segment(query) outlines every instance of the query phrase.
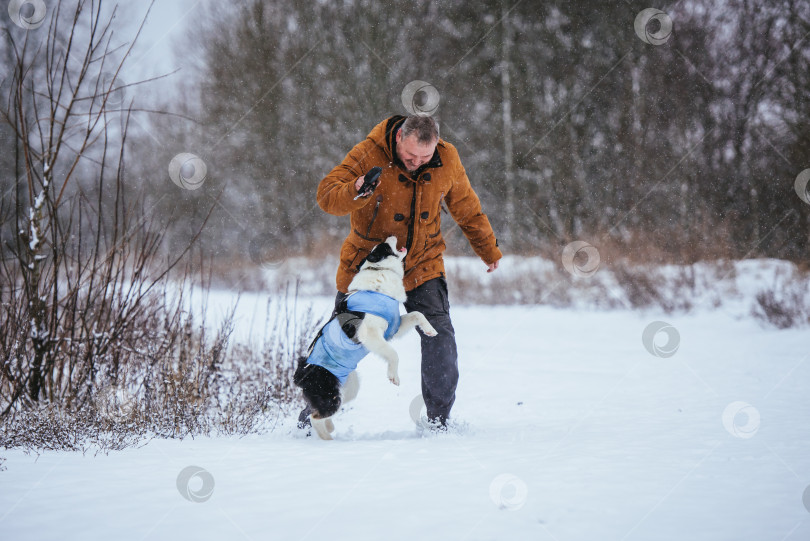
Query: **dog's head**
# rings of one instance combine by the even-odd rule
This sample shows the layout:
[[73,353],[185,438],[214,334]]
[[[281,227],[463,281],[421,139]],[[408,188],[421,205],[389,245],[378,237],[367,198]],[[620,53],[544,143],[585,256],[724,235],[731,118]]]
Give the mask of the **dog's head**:
[[311,416],[316,419],[332,417],[340,408],[341,402],[340,382],[337,377],[323,367],[307,363],[306,357],[299,358],[298,366],[293,378],[294,384],[301,388],[305,400],[311,408]]
[[395,270],[402,272],[403,268],[402,261],[407,253],[405,246],[397,250],[397,240],[396,236],[390,236],[383,242],[379,244],[362,260],[358,266],[359,271],[369,268]]

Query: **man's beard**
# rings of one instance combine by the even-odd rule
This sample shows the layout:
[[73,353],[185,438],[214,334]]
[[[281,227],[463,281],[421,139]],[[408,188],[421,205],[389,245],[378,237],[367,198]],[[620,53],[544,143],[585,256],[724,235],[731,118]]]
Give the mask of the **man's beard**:
[[412,169],[410,167],[406,162],[399,154],[399,149],[398,150],[397,148],[396,157],[398,161],[409,175],[411,175],[415,173],[418,168]]
[[422,166],[421,165],[416,167],[412,169],[410,167],[407,163],[402,160],[401,160],[408,174],[413,174],[417,172]]

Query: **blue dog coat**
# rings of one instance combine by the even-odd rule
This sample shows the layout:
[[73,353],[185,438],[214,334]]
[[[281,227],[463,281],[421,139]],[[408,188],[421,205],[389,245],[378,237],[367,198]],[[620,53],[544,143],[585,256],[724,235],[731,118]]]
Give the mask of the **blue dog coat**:
[[[355,370],[360,360],[368,354],[369,350],[361,344],[354,341],[346,335],[342,329],[339,320],[335,317],[327,323],[322,330],[321,335],[315,342],[307,359],[307,363],[320,366],[328,370],[337,377],[342,385],[346,382],[348,375]],[[361,312],[376,315],[386,320],[388,325],[384,335],[385,340],[390,340],[396,333],[400,325],[399,301],[381,293],[370,291],[357,291],[349,295],[346,300],[348,310],[354,312]]]

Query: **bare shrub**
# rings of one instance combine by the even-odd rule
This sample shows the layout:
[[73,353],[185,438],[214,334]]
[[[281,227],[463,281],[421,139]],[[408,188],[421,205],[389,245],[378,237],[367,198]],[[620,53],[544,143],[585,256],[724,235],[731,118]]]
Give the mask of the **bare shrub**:
[[570,292],[570,277],[545,260],[538,258],[522,258],[508,257],[502,266],[509,267],[508,273],[502,270],[486,275],[482,261],[469,258],[448,258],[445,262],[448,283],[451,289],[451,296],[454,302],[471,305],[484,304],[519,305],[544,304],[559,307],[570,307],[573,302]]
[[694,265],[674,266],[631,265],[619,262],[613,265],[611,269],[617,284],[623,292],[626,302],[631,308],[640,309],[660,309],[667,313],[691,310],[701,290],[697,271]]
[[614,275],[617,282],[624,292],[627,302],[634,308],[647,308],[659,305],[661,300],[660,292],[663,285],[660,276],[642,270],[638,270],[628,266],[620,265],[614,267]]
[[795,267],[789,270],[777,269],[771,286],[761,290],[756,294],[755,303],[752,308],[752,315],[758,320],[765,324],[781,329],[810,325],[810,282],[807,275],[800,273]]
[[144,427],[136,423],[112,423],[98,415],[94,408],[81,408],[74,410],[66,410],[55,404],[39,404],[31,408],[22,410],[3,420],[0,436],[0,446],[7,449],[19,448],[27,452],[39,452],[47,450],[78,451],[85,453],[93,449],[96,453],[123,449],[135,445],[144,439],[145,433]]
[[4,174],[0,204],[5,252],[0,265],[0,323],[5,330],[0,341],[0,415],[44,402],[80,409],[92,395],[99,379],[116,382],[128,363],[155,339],[154,322],[170,317],[156,293],[196,239],[167,262],[159,262],[158,253],[165,229],[148,214],[143,193],[133,196],[125,181],[126,131],[133,109],[117,103],[121,89],[127,85],[117,77],[135,42],[121,48],[113,45],[111,26],[115,11],[105,21],[100,3],[76,2],[72,13],[63,13],[61,2],[54,7],[46,33],[21,32],[13,28],[4,34],[13,57],[2,117],[14,132],[15,175]]
[[13,60],[1,90],[5,91],[0,117],[13,133],[13,172],[0,170],[0,227],[3,243],[0,266],[0,446],[33,449],[118,449],[150,437],[178,437],[215,432],[240,433],[264,429],[270,414],[278,416],[293,401],[290,378],[295,357],[313,326],[312,315],[299,317],[297,289],[291,301],[296,308],[283,309],[275,324],[300,332],[299,340],[257,348],[230,346],[233,311],[213,334],[205,325],[205,310],[196,315],[187,306],[187,295],[196,288],[192,264],[188,257],[208,218],[199,224],[189,243],[164,261],[160,253],[166,228],[152,216],[143,191],[134,195],[126,179],[126,137],[131,115],[138,110],[118,98],[125,84],[117,77],[136,40],[119,47],[113,43],[111,26],[115,13],[104,19],[100,4],[78,0],[70,13],[63,13],[64,3],[55,4],[46,32],[35,33],[9,27],[3,44]]
[[717,307],[726,299],[739,295],[735,281],[737,277],[734,265],[727,261],[709,262],[678,266],[674,265],[640,265],[624,259],[613,262],[604,262],[592,276],[574,277],[552,261],[539,257],[523,257],[507,256],[497,272],[488,275],[482,271],[480,262],[471,258],[448,258],[445,262],[452,298],[458,303],[471,305],[492,304],[538,304],[562,308],[569,307],[608,309],[659,309],[667,313],[690,311],[699,306]]
[[298,357],[304,354],[311,339],[323,322],[316,320],[311,306],[302,306],[296,288],[282,297],[268,298],[267,313],[274,313],[260,345],[230,344],[235,305],[212,336],[205,323],[205,313],[199,319],[184,309],[182,294],[161,300],[159,318],[138,322],[143,329],[143,340],[136,349],[125,348],[128,355],[114,378],[108,372],[100,371],[85,392],[70,402],[41,401],[26,407],[14,408],[0,420],[0,447],[37,451],[49,449],[106,452],[140,444],[151,438],[181,438],[201,435],[262,433],[276,428],[280,420],[303,404],[291,381]]

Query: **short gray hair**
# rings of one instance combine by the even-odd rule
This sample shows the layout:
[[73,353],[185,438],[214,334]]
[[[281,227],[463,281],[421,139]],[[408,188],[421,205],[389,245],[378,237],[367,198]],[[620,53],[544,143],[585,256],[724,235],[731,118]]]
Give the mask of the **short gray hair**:
[[426,144],[435,143],[439,138],[439,127],[436,121],[431,116],[421,115],[412,115],[407,117],[401,128],[401,133],[403,138],[407,137],[411,135],[415,135],[419,143]]

